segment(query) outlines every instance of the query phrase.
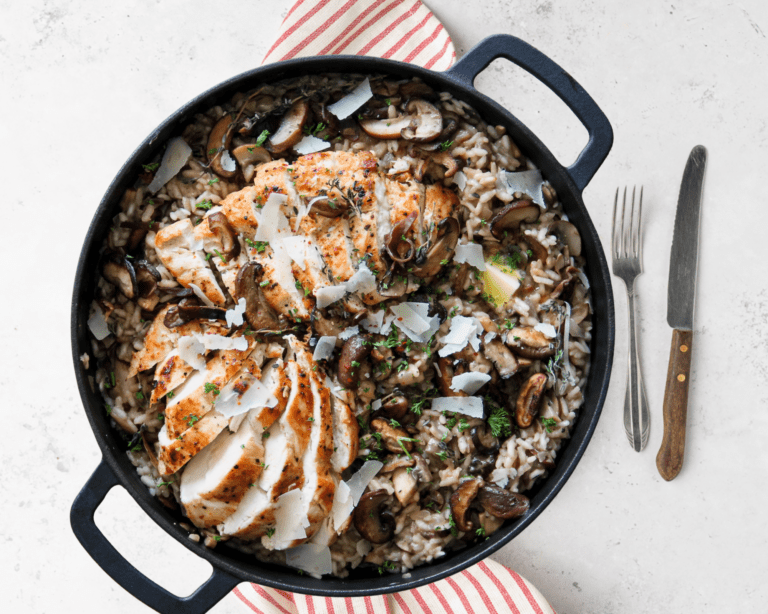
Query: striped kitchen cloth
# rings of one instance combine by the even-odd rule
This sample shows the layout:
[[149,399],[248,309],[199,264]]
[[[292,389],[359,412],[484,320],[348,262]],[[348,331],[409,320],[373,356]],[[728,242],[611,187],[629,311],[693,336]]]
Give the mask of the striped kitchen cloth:
[[234,590],[235,595],[255,614],[479,614],[556,614],[552,608],[536,588],[518,574],[489,559],[458,574],[420,588],[395,594],[356,598],[315,597],[289,593],[252,584],[242,584]]
[[292,7],[281,26],[277,39],[265,56],[263,63],[275,62],[305,56],[350,54],[380,57],[416,64],[437,71],[447,70],[457,60],[453,43],[442,24],[420,0],[298,0]]
[[[264,63],[280,61],[302,56],[351,54],[383,57],[419,65],[432,70],[447,70],[456,60],[455,50],[450,37],[438,19],[418,0],[298,0],[290,10],[281,27],[276,41],[265,56]],[[514,571],[488,559],[456,575],[414,590],[386,595],[358,598],[315,597],[290,593],[253,584],[241,584],[233,593],[255,614],[457,614],[474,613],[505,614],[555,614],[552,608],[536,588]]]

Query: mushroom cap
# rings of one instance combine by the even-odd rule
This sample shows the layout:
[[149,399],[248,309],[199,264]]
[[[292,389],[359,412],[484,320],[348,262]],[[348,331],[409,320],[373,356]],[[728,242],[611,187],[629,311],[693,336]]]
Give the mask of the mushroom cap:
[[184,302],[169,308],[165,315],[163,323],[168,328],[174,328],[198,319],[221,320],[225,320],[225,310],[221,308],[215,307],[202,306],[195,304],[187,304]]
[[275,133],[269,139],[267,146],[270,152],[275,153],[280,153],[290,148],[301,140],[304,126],[308,120],[310,112],[310,104],[305,100],[296,100],[282,119],[279,127]]
[[514,230],[518,228],[522,222],[534,222],[539,218],[540,212],[540,207],[528,199],[521,199],[513,201],[496,212],[492,217],[490,221],[491,234],[498,239],[503,238],[504,231]]
[[394,536],[395,524],[394,517],[391,512],[380,510],[390,496],[385,489],[365,493],[361,498],[353,514],[353,520],[355,527],[362,537],[375,544],[381,544],[387,542]]
[[232,154],[242,170],[245,181],[249,182],[252,180],[256,167],[262,164],[272,161],[272,157],[265,148],[254,145],[245,144],[233,149]]
[[348,389],[354,389],[357,387],[360,375],[360,366],[363,360],[367,357],[371,350],[372,346],[367,335],[354,335],[345,341],[341,351],[337,369],[337,373],[339,382],[342,386]]
[[527,512],[530,506],[530,502],[527,497],[518,493],[513,493],[496,485],[485,484],[479,489],[478,496],[478,501],[485,511],[494,517],[506,519],[515,518],[521,516]]
[[393,226],[389,234],[385,240],[385,245],[387,253],[392,260],[401,264],[405,264],[411,260],[415,254],[415,247],[412,241],[406,238],[406,235],[419,215],[417,212],[412,212]]
[[468,518],[468,512],[470,506],[476,497],[480,488],[483,483],[483,479],[475,478],[463,482],[456,491],[453,492],[450,498],[450,502],[451,514],[457,529],[463,532],[467,532],[473,530],[473,524]]
[[280,328],[280,321],[267,302],[263,294],[259,281],[263,272],[263,267],[255,261],[251,261],[241,267],[238,273],[235,284],[235,299],[246,298],[246,307],[244,316],[250,327],[256,331],[273,331]]
[[573,224],[564,220],[559,220],[550,224],[549,231],[557,236],[561,243],[567,245],[571,256],[577,257],[581,255],[582,247],[582,242],[579,232]]
[[448,217],[441,220],[437,225],[437,239],[429,245],[424,246],[417,251],[414,261],[416,265],[413,271],[414,275],[421,278],[433,277],[444,267],[443,262],[447,261],[454,251],[460,235],[460,228],[458,220],[453,217]]
[[517,355],[535,360],[549,357],[554,355],[555,351],[555,345],[553,341],[541,332],[529,327],[513,327],[507,334],[505,338],[506,343]]
[[516,422],[520,428],[525,428],[530,427],[539,410],[542,397],[547,381],[547,375],[543,373],[536,373],[531,376],[522,387],[516,403]]
[[387,450],[394,453],[402,453],[404,450],[411,451],[413,443],[407,432],[401,428],[392,426],[388,421],[382,418],[377,418],[371,421],[371,428],[381,435],[382,442]]
[[216,174],[225,178],[231,178],[235,176],[236,172],[236,168],[232,169],[225,169],[222,163],[225,155],[229,156],[229,148],[231,144],[234,122],[229,114],[225,114],[214,126],[210,133],[207,145],[207,156],[210,163],[211,167]]
[[111,252],[105,255],[102,265],[102,274],[105,279],[111,283],[128,299],[132,299],[138,294],[138,288],[135,270],[128,258],[116,252]]
[[359,121],[360,127],[370,136],[381,139],[396,139],[401,136],[401,132],[410,125],[412,118],[408,115],[397,118],[369,119],[364,119]]
[[425,100],[416,98],[410,101],[406,106],[406,110],[412,118],[408,126],[401,131],[401,136],[406,140],[418,142],[427,142],[435,140],[441,133],[443,126],[442,116],[439,110],[433,105]]
[[208,215],[207,217],[209,228],[222,244],[224,256],[228,259],[234,259],[240,254],[241,246],[237,234],[231,226],[223,212],[219,211]]

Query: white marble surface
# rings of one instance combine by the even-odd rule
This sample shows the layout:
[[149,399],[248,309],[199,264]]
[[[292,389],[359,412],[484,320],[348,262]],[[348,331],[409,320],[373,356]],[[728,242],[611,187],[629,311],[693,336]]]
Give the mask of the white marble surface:
[[[612,200],[617,184],[645,184],[645,273],[639,281],[644,372],[653,421],[649,447],[639,455],[630,449],[621,427],[626,355],[625,294],[620,281],[615,288],[618,322],[615,370],[603,416],[589,449],[564,490],[534,524],[495,557],[535,583],[560,613],[766,612],[768,547],[765,440],[768,396],[768,286],[766,279],[768,208],[763,190],[768,156],[766,112],[768,49],[768,6],[762,0],[644,1],[431,0],[427,2],[449,29],[461,53],[490,33],[507,32],[525,39],[560,63],[593,95],[613,123],[616,137],[612,154],[585,192],[585,200],[603,240],[608,238]],[[98,462],[99,453],[80,405],[69,357],[69,299],[81,242],[96,205],[123,160],[164,117],[203,89],[258,64],[290,4],[289,0],[122,2],[32,0],[0,3],[0,133],[3,176],[2,221],[4,226],[0,344],[6,349],[0,377],[6,433],[2,442],[0,557],[3,612],[147,612],[146,608],[110,580],[78,545],[69,528],[68,511],[74,497]],[[686,463],[677,480],[666,484],[656,473],[655,456],[661,437],[661,406],[669,346],[665,294],[674,207],[688,150],[699,142],[709,147]],[[101,524],[120,549],[168,588],[187,594],[207,576],[207,567],[155,527],[122,490],[116,489],[100,512]],[[584,131],[553,97],[501,60],[479,77],[477,85],[512,109],[567,163],[584,143]],[[246,611],[231,594],[212,610],[220,614]],[[146,554],[157,543],[162,554],[154,560]]]

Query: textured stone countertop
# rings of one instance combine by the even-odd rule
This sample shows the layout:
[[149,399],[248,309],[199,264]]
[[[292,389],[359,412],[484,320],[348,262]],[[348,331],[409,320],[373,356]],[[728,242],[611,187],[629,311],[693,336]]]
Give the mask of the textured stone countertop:
[[[615,280],[617,334],[614,373],[602,417],[581,463],[556,499],[527,530],[493,557],[533,581],[560,614],[766,612],[768,557],[767,490],[768,452],[768,304],[765,176],[768,163],[768,81],[768,4],[760,0],[668,1],[426,0],[453,36],[459,55],[491,33],[510,33],[529,41],[569,71],[600,104],[615,129],[614,149],[583,195],[604,244],[608,244],[614,191],[618,185],[645,185],[645,272],[638,282],[643,367],[652,417],[651,439],[644,453],[633,453],[621,428],[628,340],[624,285]],[[79,402],[70,356],[69,306],[76,261],[92,214],[115,173],[141,140],[172,111],[208,87],[259,64],[291,2],[287,0],[122,2],[32,0],[0,3],[0,135],[3,176],[2,310],[0,387],[6,433],[2,442],[0,560],[4,612],[140,612],[149,610],[109,579],[77,543],[69,527],[68,508],[101,457]],[[689,150],[699,142],[710,149],[702,218],[699,286],[685,468],[676,480],[666,484],[656,472],[655,457],[661,438],[661,407],[671,334],[666,322],[666,288],[673,219],[682,172]],[[157,528],[122,489],[116,488],[97,514],[97,521],[117,547],[157,582],[180,594],[188,594],[208,576],[209,567]],[[518,114],[564,163],[570,163],[585,143],[586,132],[557,99],[520,70],[499,59],[476,80],[479,88]],[[247,611],[232,594],[211,610],[221,614]]]

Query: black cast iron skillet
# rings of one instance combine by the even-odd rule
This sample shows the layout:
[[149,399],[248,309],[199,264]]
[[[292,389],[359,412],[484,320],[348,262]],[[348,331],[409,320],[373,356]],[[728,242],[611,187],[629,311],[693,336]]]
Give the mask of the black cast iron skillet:
[[[431,583],[469,567],[502,547],[531,523],[559,492],[581,458],[598,421],[608,386],[614,345],[615,323],[610,277],[601,244],[580,195],[609,152],[613,139],[611,125],[593,100],[569,74],[527,43],[508,35],[496,35],[483,40],[446,73],[438,73],[404,63],[368,57],[346,56],[303,58],[265,66],[230,79],[200,95],[168,118],[139,146],[114,179],[93,217],[80,257],[74,287],[71,316],[72,349],[76,376],[85,411],[103,455],[101,463],[78,495],[71,510],[71,524],[76,537],[104,571],[130,593],[157,611],[179,614],[199,614],[207,611],[239,583],[248,581],[291,592],[336,597],[372,595],[406,590]],[[298,575],[295,570],[262,563],[221,543],[214,551],[188,539],[187,532],[178,526],[182,516],[172,513],[151,496],[125,454],[125,444],[110,425],[98,392],[93,390],[79,357],[90,349],[86,320],[96,281],[100,247],[118,207],[123,191],[132,185],[143,163],[150,159],[199,112],[228,99],[236,92],[245,91],[264,83],[319,72],[383,73],[403,77],[419,77],[439,91],[448,91],[473,106],[489,124],[506,126],[511,137],[556,189],[567,214],[581,232],[594,311],[591,370],[580,415],[570,438],[559,454],[557,469],[531,493],[531,509],[525,516],[505,525],[488,539],[412,570],[408,577],[357,569],[347,578],[326,577],[319,579]],[[213,565],[213,574],[197,591],[183,599],[173,595],[140,573],[117,552],[93,522],[94,514],[109,490],[119,484],[135,498],[143,510],[171,536]],[[475,77],[496,58],[505,58],[524,68],[553,90],[572,110],[588,130],[589,142],[573,165],[565,169],[550,152],[514,115],[472,87]]]

